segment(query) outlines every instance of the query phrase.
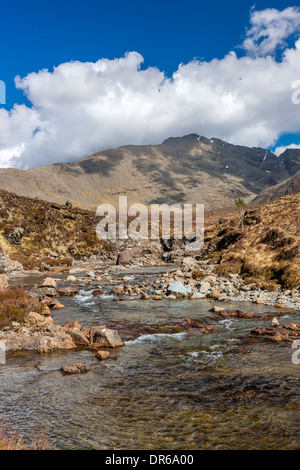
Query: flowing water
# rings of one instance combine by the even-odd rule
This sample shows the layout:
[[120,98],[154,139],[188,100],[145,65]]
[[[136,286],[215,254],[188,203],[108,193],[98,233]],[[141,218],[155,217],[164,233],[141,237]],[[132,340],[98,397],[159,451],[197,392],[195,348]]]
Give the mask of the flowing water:
[[[207,300],[143,301],[138,299],[114,302],[110,296],[92,297],[91,292],[95,286],[82,288],[77,297],[61,299],[68,308],[55,314],[55,321],[60,324],[77,319],[82,326],[90,326],[109,321],[121,321],[143,324],[158,324],[188,317],[199,320],[213,327],[213,333],[204,335],[197,329],[179,333],[149,334],[130,341],[116,352],[118,359],[99,362],[90,351],[63,352],[43,355],[16,354],[8,359],[6,366],[0,366],[0,414],[8,420],[10,430],[16,430],[29,440],[33,433],[46,429],[53,446],[62,449],[162,449],[185,450],[208,449],[299,449],[300,419],[300,367],[291,362],[291,347],[273,344],[250,344],[250,354],[232,354],[232,348],[239,346],[239,337],[247,334],[258,322],[253,319],[222,319],[208,311],[214,304]],[[83,362],[92,369],[86,374],[63,376],[59,370],[61,365]],[[275,308],[250,304],[237,304],[233,307],[257,313],[272,312]],[[136,270],[133,283],[153,279],[158,269]],[[300,321],[300,313],[279,318],[279,322]],[[268,326],[269,321],[259,321],[259,326]],[[40,371],[33,366],[40,360]]]

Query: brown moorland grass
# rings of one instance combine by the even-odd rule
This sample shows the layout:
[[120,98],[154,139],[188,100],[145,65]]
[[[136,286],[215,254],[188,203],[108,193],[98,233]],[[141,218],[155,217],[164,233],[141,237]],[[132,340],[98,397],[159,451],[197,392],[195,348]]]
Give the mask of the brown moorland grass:
[[4,430],[4,423],[3,420],[0,424],[0,451],[5,450],[51,450],[51,447],[49,443],[49,437],[45,431],[40,432],[37,436],[32,435],[31,442],[30,444],[25,444],[23,439],[21,435],[17,432],[11,432]]
[[0,292],[0,328],[7,326],[14,321],[18,322],[22,322],[30,311],[40,312],[41,308],[36,298],[32,297],[29,293],[22,289],[9,289]]
[[230,273],[237,273],[250,282],[254,281],[262,287],[271,288],[278,286],[289,288],[299,287],[300,283],[300,193],[280,198],[268,204],[258,207],[248,207],[245,223],[245,229],[242,234],[238,215],[224,224],[213,224],[206,227],[205,238],[205,247],[207,256],[218,263],[217,271],[221,276]]
[[[0,190],[0,248],[9,254],[10,259],[21,262],[25,269],[41,268],[45,265],[54,266],[64,265],[69,267],[74,259],[80,259],[95,253],[111,251],[112,247],[107,242],[99,240],[96,234],[96,227],[99,220],[94,212],[40,200],[21,196],[6,191]],[[8,236],[15,228],[20,228],[24,231],[20,245],[8,242]]]

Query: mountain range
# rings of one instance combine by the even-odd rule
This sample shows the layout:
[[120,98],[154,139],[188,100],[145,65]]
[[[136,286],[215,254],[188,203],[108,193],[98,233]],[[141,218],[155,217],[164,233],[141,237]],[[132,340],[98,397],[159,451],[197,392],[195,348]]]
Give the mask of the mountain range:
[[288,149],[278,157],[270,151],[262,148],[253,148],[231,144],[216,138],[207,139],[194,133],[181,137],[170,138],[158,145],[128,145],[113,149],[102,151],[75,163],[61,163],[25,170],[13,168],[0,169],[0,188],[20,195],[63,204],[68,200],[78,207],[92,209],[101,203],[110,202],[117,203],[119,195],[127,194],[129,203],[138,202],[147,204],[156,203],[203,203],[209,209],[231,206],[236,197],[242,197],[248,202],[268,202],[284,195],[300,191],[300,149]]

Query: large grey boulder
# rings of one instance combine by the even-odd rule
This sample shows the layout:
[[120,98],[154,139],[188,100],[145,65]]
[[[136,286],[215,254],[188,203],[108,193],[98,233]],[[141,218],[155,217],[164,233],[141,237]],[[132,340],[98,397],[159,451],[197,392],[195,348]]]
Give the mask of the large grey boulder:
[[134,247],[136,248],[130,248],[126,249],[119,253],[117,259],[116,264],[119,265],[130,264],[132,260],[141,256],[142,254],[142,249],[138,247]]
[[193,290],[190,285],[185,285],[180,281],[176,281],[168,285],[167,292],[167,294],[170,295],[174,295],[177,297],[188,297],[192,295],[193,294]]
[[102,347],[114,348],[122,346],[124,346],[124,342],[121,338],[118,332],[101,326],[97,327],[97,326],[91,328],[90,333],[91,342],[93,343],[97,343],[101,344]]

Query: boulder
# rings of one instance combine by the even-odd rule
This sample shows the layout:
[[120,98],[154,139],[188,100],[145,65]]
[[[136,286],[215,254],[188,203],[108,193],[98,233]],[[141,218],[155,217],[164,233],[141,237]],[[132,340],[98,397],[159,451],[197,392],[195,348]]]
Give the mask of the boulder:
[[273,327],[278,327],[280,325],[276,317],[274,317],[271,322],[270,326]]
[[102,348],[103,347],[114,348],[122,346],[124,346],[124,342],[121,338],[118,332],[107,328],[99,326],[99,327],[95,326],[97,327],[92,327],[90,333],[91,343],[98,343],[102,345],[103,344]]
[[200,288],[200,293],[205,294],[211,289],[211,286],[209,282],[207,281],[203,283]]
[[191,257],[187,257],[183,258],[183,259],[181,263],[182,266],[187,267],[193,267],[198,264],[195,258]]
[[30,325],[42,325],[44,326],[55,323],[52,317],[48,317],[46,318],[38,313],[34,312],[30,312],[26,317],[26,323]]
[[189,298],[193,300],[197,299],[201,299],[206,298],[206,295],[202,293],[195,293]]
[[23,227],[16,227],[8,232],[4,233],[4,236],[9,243],[12,244],[17,245],[21,245],[22,243],[22,238],[24,237],[25,231]]
[[63,374],[69,375],[74,374],[85,373],[89,371],[90,369],[89,367],[82,363],[78,363],[73,366],[62,366],[61,369],[60,369]]
[[98,359],[102,361],[103,360],[105,360],[109,358],[110,354],[108,351],[98,351],[96,355],[94,356]]
[[138,247],[134,247],[136,248],[130,248],[126,249],[119,253],[117,259],[116,264],[119,265],[130,264],[132,260],[142,255],[142,249]]
[[74,296],[79,293],[79,288],[73,287],[62,287],[58,289],[58,294],[61,296]]
[[187,297],[193,294],[193,290],[192,289],[189,285],[185,285],[180,281],[176,281],[168,285],[167,292],[168,295],[172,294],[176,296],[177,297]]
[[57,284],[56,280],[50,277],[48,277],[44,279],[40,286],[41,288],[45,288],[45,287],[57,289]]
[[67,350],[74,349],[76,346],[70,335],[66,333],[65,329],[59,326],[52,324],[40,324],[38,331],[36,326],[32,326],[28,328],[22,328],[22,331],[13,331],[11,330],[3,332],[0,331],[0,340],[5,341],[6,351],[8,353],[18,351],[25,351],[42,353],[46,353],[57,350]]
[[66,308],[65,305],[61,304],[56,298],[54,298],[50,301],[49,306],[54,310],[61,310]]
[[57,294],[56,288],[52,287],[43,287],[42,289],[45,295],[45,296],[52,297],[56,296]]
[[16,272],[23,271],[23,267],[21,263],[17,261],[14,261],[10,260],[8,253],[0,252],[0,273],[14,274],[12,273]]
[[92,294],[94,297],[101,296],[105,293],[99,289],[98,289],[94,291],[93,290]]
[[65,328],[70,329],[76,329],[80,330],[81,329],[81,325],[79,324],[77,320],[73,321],[75,322],[71,322],[64,325]]
[[81,331],[77,329],[69,329],[65,332],[70,335],[77,347],[78,346],[87,346],[89,345],[89,341],[86,335]]
[[140,297],[141,300],[149,300],[150,298],[150,296],[146,293],[142,293]]

